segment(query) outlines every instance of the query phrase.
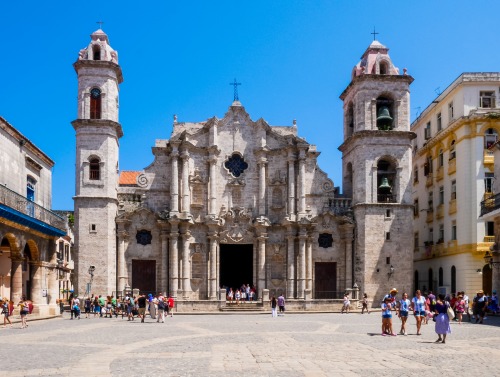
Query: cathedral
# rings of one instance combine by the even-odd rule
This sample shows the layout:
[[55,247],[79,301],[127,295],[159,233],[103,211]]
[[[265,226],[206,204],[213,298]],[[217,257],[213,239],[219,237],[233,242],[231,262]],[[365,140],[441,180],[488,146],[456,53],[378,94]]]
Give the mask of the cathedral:
[[119,170],[119,140],[126,130],[118,121],[119,84],[124,80],[117,53],[110,45],[108,36],[100,29],[92,34],[89,45],[81,50],[74,66],[78,80],[78,116],[72,123],[76,133],[76,156],[75,235],[77,280],[74,289],[82,296],[89,293],[118,295],[131,288],[146,292],[164,292],[191,304],[218,302],[224,289],[249,284],[255,287],[257,299],[283,293],[289,302],[308,302],[312,305],[341,297],[345,291],[356,289],[374,299],[375,303],[393,286],[409,292],[412,288],[413,257],[413,207],[410,187],[411,141],[415,136],[409,129],[409,86],[414,79],[394,66],[385,47],[377,41],[372,42],[351,74],[351,82],[340,97],[344,104],[342,156],[343,193],[316,163],[320,152],[299,135],[297,125],[274,126],[261,119],[253,120],[236,96],[222,119],[214,117],[198,122],[179,122],[175,116],[170,139],[155,141],[150,165],[139,171]]

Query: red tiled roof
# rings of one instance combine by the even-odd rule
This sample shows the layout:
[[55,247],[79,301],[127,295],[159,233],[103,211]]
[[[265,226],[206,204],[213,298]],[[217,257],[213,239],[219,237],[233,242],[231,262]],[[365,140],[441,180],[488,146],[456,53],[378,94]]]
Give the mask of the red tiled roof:
[[134,186],[137,185],[137,178],[140,173],[141,172],[135,171],[123,171],[120,173],[119,180],[119,185],[125,185],[130,186],[130,185]]

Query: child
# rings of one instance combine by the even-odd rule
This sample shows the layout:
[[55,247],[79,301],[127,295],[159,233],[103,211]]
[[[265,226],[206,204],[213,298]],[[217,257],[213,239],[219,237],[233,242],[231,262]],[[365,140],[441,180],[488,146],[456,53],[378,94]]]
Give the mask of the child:
[[401,320],[401,324],[400,335],[407,335],[405,325],[408,318],[409,311],[410,307],[410,300],[408,299],[408,295],[405,291],[405,293],[403,293],[403,298],[399,301],[398,306],[398,315]]
[[382,336],[390,335],[395,336],[396,336],[392,329],[392,314],[391,309],[392,311],[391,299],[387,296],[382,304]]

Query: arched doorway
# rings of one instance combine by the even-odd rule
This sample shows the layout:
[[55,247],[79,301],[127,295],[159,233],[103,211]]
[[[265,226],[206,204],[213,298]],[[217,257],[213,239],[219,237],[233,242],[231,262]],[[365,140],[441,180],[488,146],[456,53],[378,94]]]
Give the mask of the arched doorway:
[[11,298],[11,273],[12,265],[10,257],[11,253],[11,246],[9,241],[7,237],[4,237],[0,243],[0,297],[4,297]]
[[482,288],[484,292],[486,295],[490,295],[492,292],[492,270],[489,264],[485,264],[482,270]]

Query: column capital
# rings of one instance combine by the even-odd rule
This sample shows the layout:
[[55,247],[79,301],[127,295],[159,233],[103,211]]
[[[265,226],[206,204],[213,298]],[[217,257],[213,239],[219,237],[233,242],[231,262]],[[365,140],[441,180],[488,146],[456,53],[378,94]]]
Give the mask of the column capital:
[[191,234],[188,230],[186,233],[181,234],[181,237],[183,241],[187,241],[191,238]]
[[118,237],[123,240],[123,239],[127,239],[129,237],[129,233],[127,231],[123,230],[119,230],[117,233]]
[[207,237],[209,240],[214,241],[219,240],[220,237],[219,236],[217,232],[212,232],[214,233],[209,233]]
[[183,161],[186,162],[186,160],[188,160],[190,156],[189,151],[186,149],[185,149],[181,152],[180,156]]
[[257,163],[259,167],[262,165],[264,165],[265,166],[268,162],[267,158],[265,157],[260,157]]

